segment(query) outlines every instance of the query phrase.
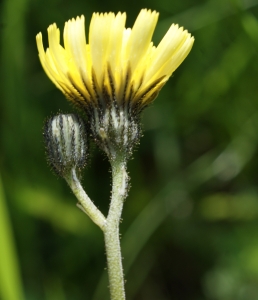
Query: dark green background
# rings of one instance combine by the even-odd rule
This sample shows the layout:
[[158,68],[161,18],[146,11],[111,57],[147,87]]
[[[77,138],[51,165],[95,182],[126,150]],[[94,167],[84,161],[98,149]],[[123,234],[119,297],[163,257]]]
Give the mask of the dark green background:
[[[159,11],[160,16],[154,37],[156,46],[173,21],[185,27],[195,36],[195,43],[191,53],[171,78],[155,101],[143,114],[144,135],[128,166],[131,179],[131,190],[125,203],[121,227],[123,259],[125,268],[127,299],[132,300],[258,300],[258,123],[258,0],[195,0],[108,1],[20,0],[6,0],[1,3],[0,12],[1,57],[0,66],[0,168],[5,198],[1,195],[3,209],[0,214],[2,225],[0,229],[0,300],[21,300],[7,295],[6,290],[19,291],[19,281],[14,281],[12,276],[19,271],[26,300],[104,300],[109,299],[102,232],[75,206],[76,200],[63,180],[56,177],[46,164],[42,134],[44,119],[61,111],[71,113],[73,109],[44,73],[39,61],[34,36],[41,31],[47,46],[47,27],[55,21],[63,32],[64,21],[84,13],[87,29],[93,12],[127,11],[127,26],[131,27],[140,9],[145,7]],[[108,161],[98,149],[91,147],[90,163],[84,173],[83,185],[98,207],[106,214],[109,203],[111,178]],[[12,249],[13,239],[19,263],[15,264],[15,253]]]

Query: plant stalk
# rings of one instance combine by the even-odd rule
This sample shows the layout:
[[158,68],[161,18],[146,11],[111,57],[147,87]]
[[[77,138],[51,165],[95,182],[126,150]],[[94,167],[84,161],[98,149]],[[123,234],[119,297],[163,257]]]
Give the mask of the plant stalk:
[[69,174],[69,175],[65,177],[66,180],[68,184],[79,201],[79,204],[77,204],[78,207],[91,218],[94,223],[97,224],[103,231],[105,226],[106,220],[103,214],[101,213],[88,196],[81,185],[76,173],[76,170],[73,168]]
[[78,207],[91,218],[93,222],[97,224],[102,230],[104,234],[105,245],[106,251],[108,271],[111,300],[125,300],[124,277],[123,272],[121,250],[119,232],[119,227],[123,206],[124,200],[127,194],[128,184],[128,176],[126,170],[125,158],[117,157],[111,161],[112,171],[112,193],[110,206],[107,218],[100,212],[85,192],[76,174],[76,170],[72,169],[70,173],[65,178],[68,184],[79,201]]
[[122,260],[120,243],[119,230],[119,226],[124,200],[127,194],[128,180],[128,176],[126,172],[126,164],[124,160],[118,158],[111,162],[112,170],[112,177],[113,181],[112,190],[112,194],[109,212],[106,220],[106,224],[104,230],[104,235],[106,251],[108,271],[111,300],[125,300],[124,277],[122,264]]

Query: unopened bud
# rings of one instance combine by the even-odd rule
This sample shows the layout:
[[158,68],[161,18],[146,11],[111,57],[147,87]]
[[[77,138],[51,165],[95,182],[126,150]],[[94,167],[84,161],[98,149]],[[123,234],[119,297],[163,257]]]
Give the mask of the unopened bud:
[[79,171],[84,167],[86,163],[87,153],[87,138],[85,125],[83,121],[79,116],[72,114],[61,114],[51,118],[46,122],[44,130],[44,136],[46,145],[46,149],[49,162],[52,167],[57,174],[64,177],[73,169]]

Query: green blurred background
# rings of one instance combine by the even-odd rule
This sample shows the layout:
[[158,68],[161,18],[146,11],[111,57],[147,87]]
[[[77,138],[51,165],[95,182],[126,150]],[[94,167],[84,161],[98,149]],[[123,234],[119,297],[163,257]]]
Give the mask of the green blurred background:
[[[47,27],[55,21],[62,32],[65,20],[84,14],[87,29],[92,12],[127,11],[127,26],[131,27],[141,8],[151,8],[160,12],[160,19],[154,37],[156,45],[172,23],[176,22],[188,29],[195,37],[195,44],[189,56],[174,74],[153,104],[144,112],[143,119],[144,135],[128,166],[132,187],[125,203],[121,227],[123,259],[127,281],[126,286],[128,300],[253,300],[258,299],[258,83],[258,0],[174,0],[74,1],[54,0],[3,0],[0,4],[0,108],[1,135],[0,160],[1,181],[0,190],[0,300],[104,300],[108,299],[106,266],[102,233],[76,206],[75,198],[63,180],[56,177],[46,164],[42,134],[42,126],[46,118],[59,112],[72,113],[73,109],[45,75],[39,62],[34,36],[41,31],[47,46]],[[101,210],[107,214],[111,181],[108,161],[98,149],[92,147],[90,162],[84,174],[84,186],[87,192]]]

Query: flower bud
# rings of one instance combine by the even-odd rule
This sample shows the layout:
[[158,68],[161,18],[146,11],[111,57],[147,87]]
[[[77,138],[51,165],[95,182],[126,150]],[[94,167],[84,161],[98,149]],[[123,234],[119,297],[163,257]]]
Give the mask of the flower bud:
[[84,167],[86,163],[87,153],[87,138],[85,125],[83,121],[79,116],[72,114],[60,114],[51,118],[46,122],[44,130],[44,135],[48,160],[55,173],[63,177],[67,176],[72,169],[76,169],[76,171],[80,171]]

